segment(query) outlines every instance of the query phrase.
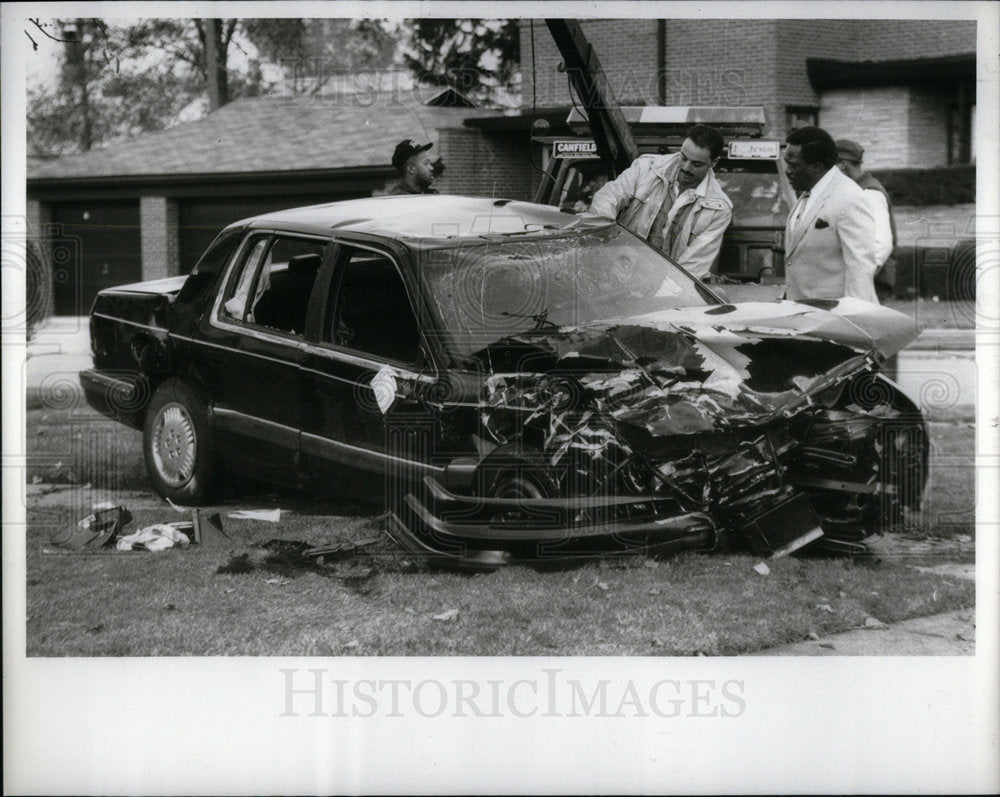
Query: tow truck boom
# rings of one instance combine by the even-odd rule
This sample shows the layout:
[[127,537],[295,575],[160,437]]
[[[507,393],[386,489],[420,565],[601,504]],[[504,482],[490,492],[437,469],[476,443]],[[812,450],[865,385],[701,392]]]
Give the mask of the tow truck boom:
[[598,152],[602,160],[612,164],[616,175],[625,170],[639,154],[639,150],[596,54],[576,21],[564,19],[547,19],[546,23],[563,59],[566,71],[584,107]]

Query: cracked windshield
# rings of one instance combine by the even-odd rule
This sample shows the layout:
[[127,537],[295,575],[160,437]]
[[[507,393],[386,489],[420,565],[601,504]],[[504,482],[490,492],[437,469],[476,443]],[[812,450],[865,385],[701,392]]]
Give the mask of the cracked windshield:
[[708,304],[707,295],[702,295],[696,282],[669,260],[621,228],[609,228],[537,241],[491,241],[459,248],[427,251],[421,272],[443,324],[459,353],[470,354],[505,336],[583,324],[600,319],[624,318],[670,308]]

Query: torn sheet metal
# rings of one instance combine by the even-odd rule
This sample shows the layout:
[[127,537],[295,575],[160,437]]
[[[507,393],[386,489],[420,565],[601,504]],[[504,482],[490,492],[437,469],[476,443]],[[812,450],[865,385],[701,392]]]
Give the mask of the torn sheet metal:
[[[926,439],[919,413],[907,417],[887,383],[874,384],[878,361],[911,336],[909,319],[869,314],[855,303],[846,300],[817,307],[794,303],[731,308],[720,325],[719,308],[688,308],[632,319],[562,329],[544,328],[498,340],[479,355],[488,374],[480,395],[478,437],[503,451],[532,452],[546,468],[551,497],[568,496],[585,509],[558,529],[568,540],[587,534],[573,522],[619,523],[649,540],[648,528],[610,497],[628,495],[644,496],[655,509],[654,526],[695,514],[711,518],[720,530],[763,554],[784,555],[821,537],[829,529],[835,543],[849,547],[899,514],[900,507],[918,497],[926,474]],[[411,495],[412,510],[431,536],[447,539],[484,534],[510,539],[498,529],[479,531],[435,515],[436,507],[453,505],[439,497],[427,505]],[[907,497],[896,494],[896,482],[920,486]],[[486,454],[479,469],[489,470],[492,455]],[[883,451],[900,453],[889,462]]]

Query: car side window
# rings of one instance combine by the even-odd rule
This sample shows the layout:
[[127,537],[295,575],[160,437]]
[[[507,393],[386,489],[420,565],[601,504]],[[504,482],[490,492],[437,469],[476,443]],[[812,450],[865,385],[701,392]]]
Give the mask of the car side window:
[[254,241],[240,268],[239,273],[224,301],[220,313],[222,318],[292,335],[303,336],[310,297],[321,263],[326,242],[285,236],[265,236]]
[[394,262],[384,255],[367,250],[355,249],[346,253],[335,298],[335,311],[324,333],[324,341],[376,357],[414,365],[418,359],[420,339],[419,327],[401,276]]

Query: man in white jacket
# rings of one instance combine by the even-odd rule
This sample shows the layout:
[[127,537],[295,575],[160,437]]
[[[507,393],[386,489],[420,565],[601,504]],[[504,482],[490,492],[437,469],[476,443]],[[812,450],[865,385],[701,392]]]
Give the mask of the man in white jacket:
[[695,125],[687,133],[678,154],[640,157],[615,180],[606,184],[594,196],[591,212],[617,221],[665,253],[696,277],[707,278],[717,261],[724,233],[732,219],[732,203],[723,190],[712,170],[722,152],[723,138],[717,129],[704,125]]
[[792,132],[786,139],[785,168],[790,184],[800,195],[788,218],[785,241],[786,298],[794,300],[851,297],[878,304],[873,280],[876,271],[875,236],[875,221],[863,190],[836,167],[838,157],[835,142],[826,131],[815,127],[805,127]]

